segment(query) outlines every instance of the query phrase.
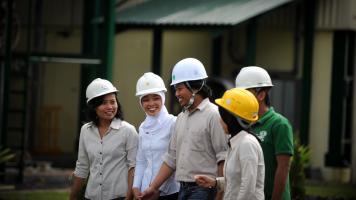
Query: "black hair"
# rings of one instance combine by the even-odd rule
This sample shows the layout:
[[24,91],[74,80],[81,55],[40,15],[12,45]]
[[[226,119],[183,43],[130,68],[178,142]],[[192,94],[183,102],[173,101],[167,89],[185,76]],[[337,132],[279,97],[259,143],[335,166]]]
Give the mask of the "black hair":
[[[210,98],[212,95],[212,91],[210,87],[206,84],[206,80],[204,78],[203,80],[199,80],[189,81],[188,82],[190,86],[190,89],[189,86],[188,87],[187,82],[184,83],[188,89],[198,90],[200,90],[196,93],[202,96],[204,98]],[[203,86],[201,85],[204,84]]]
[[[104,98],[104,97],[107,94],[94,98],[88,102],[88,106],[86,114],[87,116],[88,121],[92,121],[97,127],[99,124],[99,120],[97,116],[96,109],[99,106],[103,103],[104,99]],[[117,98],[117,94],[115,93],[111,93],[114,94],[115,94],[115,98],[118,106],[116,116],[115,114],[115,118],[122,119],[120,120],[124,120],[123,115],[122,107],[120,103]]]
[[271,87],[262,87],[258,88],[252,88],[256,91],[257,95],[261,92],[264,91],[266,95],[265,96],[264,103],[265,101],[266,106],[270,107],[271,103],[269,93],[269,91]]
[[260,144],[261,142],[261,141],[250,129],[250,128],[247,129],[242,127],[235,116],[224,108],[220,106],[218,106],[219,110],[219,113],[222,119],[227,126],[229,134],[231,135],[230,139],[237,135],[241,130],[244,130],[255,137],[259,142]]
[[228,132],[231,136],[232,137],[234,136],[242,130],[243,130],[243,128],[239,123],[237,120],[237,118],[231,113],[224,108],[220,106],[219,107],[219,113],[222,119],[227,126]]

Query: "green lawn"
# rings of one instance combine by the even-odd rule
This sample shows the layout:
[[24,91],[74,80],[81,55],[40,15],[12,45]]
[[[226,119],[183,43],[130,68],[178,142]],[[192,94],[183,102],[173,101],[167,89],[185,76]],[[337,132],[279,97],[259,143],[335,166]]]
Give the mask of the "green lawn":
[[[5,191],[0,192],[0,200],[49,200],[47,199],[54,200],[67,200],[69,195],[69,189],[63,189],[59,190],[37,190],[15,191],[11,191],[3,192]],[[350,199],[351,198],[356,199],[356,185],[335,184],[327,183],[322,183],[314,184],[308,183],[306,188],[307,196],[331,197],[341,197]]]
[[0,192],[0,199],[3,200],[67,200],[69,196],[69,190],[36,190],[30,191],[32,190],[28,190],[26,191],[16,191]]
[[306,191],[307,195],[313,196],[328,197],[338,197],[351,198],[356,199],[356,185],[347,184],[327,183],[320,183],[316,184],[308,183],[306,187]]

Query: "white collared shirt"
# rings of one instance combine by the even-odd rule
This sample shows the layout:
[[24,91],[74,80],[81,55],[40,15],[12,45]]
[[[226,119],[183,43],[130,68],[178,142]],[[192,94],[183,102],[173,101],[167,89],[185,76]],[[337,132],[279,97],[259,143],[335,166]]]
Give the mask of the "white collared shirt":
[[224,168],[225,186],[224,200],[264,200],[264,180],[265,172],[264,159],[262,149],[258,141],[254,136],[250,134],[245,131],[241,131],[235,136],[230,140],[231,146],[229,149]]
[[122,120],[114,118],[106,135],[101,140],[98,129],[92,122],[83,125],[81,129],[78,153],[78,158],[75,170],[74,175],[81,178],[85,178],[89,177],[87,184],[85,195],[86,198],[100,200],[112,199],[120,197],[125,197],[128,189],[128,170],[133,167],[135,167],[135,160],[138,142],[138,135],[134,126]]
[[[136,160],[135,176],[134,179],[133,187],[139,188],[141,192],[148,188],[150,183],[151,183],[157,174],[163,162],[162,157],[167,150],[170,139],[173,131],[174,125],[176,118],[172,115],[168,115],[161,126],[165,128],[160,129],[151,131],[145,131],[140,126],[139,131],[139,145]],[[175,193],[179,191],[179,184],[175,180],[173,174],[160,188],[161,196]]]

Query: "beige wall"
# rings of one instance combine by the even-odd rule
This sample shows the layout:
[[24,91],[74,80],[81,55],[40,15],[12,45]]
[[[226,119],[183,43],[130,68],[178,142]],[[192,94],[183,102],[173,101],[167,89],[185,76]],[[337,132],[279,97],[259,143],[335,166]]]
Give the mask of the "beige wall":
[[[51,63],[39,64],[41,74],[40,75],[40,96],[41,96],[39,113],[43,112],[43,107],[58,107],[58,136],[53,135],[53,132],[48,133],[44,133],[40,125],[38,134],[52,134],[50,136],[53,140],[57,137],[57,144],[50,143],[50,151],[55,149],[56,145],[60,152],[68,153],[69,152],[74,152],[75,148],[75,140],[77,133],[78,126],[79,96],[80,70],[80,64]],[[80,53],[81,37],[81,32],[75,32],[69,37],[61,37],[54,32],[46,33],[46,52],[59,53],[71,51],[76,53]],[[44,136],[42,135],[38,138],[37,144],[40,143]],[[43,120],[38,123],[43,125]]]
[[327,150],[328,143],[329,127],[329,115],[330,111],[329,107],[330,103],[331,81],[332,63],[332,44],[333,36],[332,32],[324,32],[320,31],[315,33],[314,49],[313,54],[314,56],[313,61],[313,65],[311,93],[310,128],[309,132],[310,134],[309,138],[312,158],[311,163],[313,167],[318,167],[323,168],[324,164],[324,157]]
[[222,58],[221,65],[222,67],[221,72],[221,76],[228,78],[229,78],[234,81],[235,79],[235,75],[237,74],[231,74],[233,73],[237,73],[236,69],[243,67],[245,62],[246,50],[246,28],[244,24],[238,26],[231,29],[229,29],[223,33],[223,37],[222,52],[221,56]]
[[180,112],[180,107],[176,103],[176,99],[174,96],[174,90],[170,87],[171,77],[171,72],[175,64],[180,60],[187,57],[191,57],[199,59],[204,65],[209,76],[211,73],[211,65],[210,61],[211,51],[211,36],[209,32],[202,31],[176,30],[168,30],[163,33],[162,64],[162,77],[166,84],[168,91],[166,99],[166,104],[168,109],[171,102],[171,97],[175,104],[174,108],[175,112]]
[[[294,32],[293,28],[283,27],[277,27],[263,26],[263,24],[258,24],[257,27],[256,50],[256,58],[255,65],[263,67],[270,71],[290,72],[294,66]],[[236,72],[237,69],[245,66],[247,36],[246,35],[246,24],[241,24],[236,27],[229,29],[223,34],[222,65],[222,76],[231,78],[232,72]],[[237,60],[233,61],[229,54],[233,54]],[[232,33],[233,38],[228,36]]]
[[[61,152],[67,153],[70,152],[74,152],[76,135],[78,130],[79,93],[80,69],[80,65],[70,64],[46,64],[43,69],[41,85],[43,94],[43,98],[41,103],[40,112],[43,111],[43,107],[58,107],[58,135],[55,137],[54,132],[46,133],[52,135],[49,137],[57,138],[57,146]],[[57,147],[51,144],[51,148]],[[42,135],[39,139],[43,139]],[[43,123],[43,120],[38,123]],[[47,119],[49,119],[48,115]]]
[[166,81],[169,85],[171,77],[171,72],[175,64],[180,60],[187,57],[191,57],[199,59],[204,65],[209,76],[211,69],[211,33],[202,31],[176,30],[169,30],[164,32],[163,40],[162,61],[162,76]]
[[120,33],[115,36],[115,45],[113,75],[113,84],[119,89],[118,98],[123,108],[125,120],[137,127],[138,127],[145,116],[140,107],[138,99],[135,95],[136,87],[136,83],[139,77],[144,73],[151,70],[151,60],[152,38],[153,36],[151,31],[143,29],[141,30],[128,30]]
[[288,72],[293,69],[294,54],[294,43],[293,30],[283,29],[275,29],[259,27],[257,34],[256,59],[256,66],[263,66],[267,69],[277,71],[281,71]]

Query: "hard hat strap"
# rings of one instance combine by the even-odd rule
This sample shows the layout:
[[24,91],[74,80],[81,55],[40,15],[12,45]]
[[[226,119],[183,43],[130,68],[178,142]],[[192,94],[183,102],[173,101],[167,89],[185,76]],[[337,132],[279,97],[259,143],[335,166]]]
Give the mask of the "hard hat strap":
[[189,90],[194,94],[198,93],[204,86],[206,83],[206,81],[204,80],[202,80],[202,83],[200,87],[197,91],[194,92],[194,91],[191,86],[189,82],[190,81],[187,81],[185,82]]
[[246,90],[251,90],[249,91],[253,92],[257,94],[261,91],[262,91],[263,88],[259,87],[255,87],[257,88],[250,88]]
[[240,117],[236,117],[238,122],[241,126],[242,127],[245,129],[249,129],[251,125],[247,122],[246,121],[241,119]]
[[202,83],[199,89],[196,91],[193,90],[189,82],[190,81],[185,82],[187,87],[188,87],[188,88],[192,93],[192,95],[189,100],[188,105],[184,106],[183,109],[184,111],[190,108],[193,104],[195,99],[195,95],[202,89],[205,84],[205,80],[202,80]]
[[195,97],[195,93],[193,93],[189,100],[188,105],[187,105],[183,107],[183,111],[187,110],[193,105]]

